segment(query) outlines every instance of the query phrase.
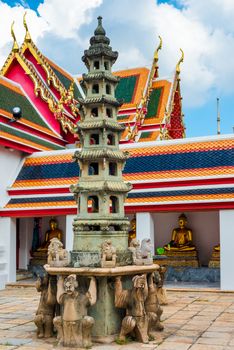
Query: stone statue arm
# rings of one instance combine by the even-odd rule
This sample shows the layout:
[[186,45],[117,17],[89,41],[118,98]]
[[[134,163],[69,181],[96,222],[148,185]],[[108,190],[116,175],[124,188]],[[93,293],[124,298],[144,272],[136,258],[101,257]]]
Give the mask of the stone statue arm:
[[145,301],[148,296],[148,285],[147,280],[147,276],[145,273],[144,278],[145,276],[145,280],[144,295],[144,299]]
[[121,278],[119,275],[115,280],[115,307],[120,308],[127,308],[130,300],[130,294],[128,290],[123,290]]
[[63,302],[63,297],[65,293],[64,286],[64,278],[63,276],[59,276],[57,284],[57,300],[59,304],[62,304]]
[[48,289],[47,300],[47,304],[50,305],[55,305],[56,303],[56,291],[55,287],[53,287],[51,282],[49,279]]
[[151,273],[150,274],[148,277],[148,291],[154,290],[154,283],[153,279],[154,275],[155,274]]
[[97,299],[97,288],[96,281],[95,277],[91,277],[89,288],[88,293],[87,291],[87,296],[89,301],[89,305],[91,306],[95,304]]

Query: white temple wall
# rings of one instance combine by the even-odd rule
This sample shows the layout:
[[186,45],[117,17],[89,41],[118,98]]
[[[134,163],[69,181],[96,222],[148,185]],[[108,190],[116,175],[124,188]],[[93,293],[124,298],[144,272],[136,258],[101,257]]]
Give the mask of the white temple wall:
[[153,255],[155,250],[154,247],[155,247],[154,240],[155,235],[154,234],[154,220],[152,214],[148,212],[144,212],[140,213],[137,213],[136,216],[136,233],[137,239],[139,239],[141,241],[146,238],[147,238],[151,239],[152,247],[152,253]]
[[0,230],[1,234],[0,253],[0,289],[4,288],[6,282],[16,282],[16,219],[7,217],[0,217]]
[[4,206],[7,202],[9,198],[7,192],[7,187],[10,186],[13,181],[14,180],[18,173],[18,169],[21,164],[21,162],[23,158],[23,154],[22,152],[7,148],[0,146],[0,163],[2,167],[0,174],[0,206]]
[[221,281],[221,290],[234,290],[233,266],[234,258],[233,250],[234,242],[234,210],[220,210],[220,240],[221,238],[220,244],[221,248],[220,252],[221,256],[220,255]]
[[72,251],[73,247],[73,227],[72,222],[73,224],[73,220],[75,217],[75,215],[67,215],[66,218],[66,230],[65,243],[65,247],[68,251]]

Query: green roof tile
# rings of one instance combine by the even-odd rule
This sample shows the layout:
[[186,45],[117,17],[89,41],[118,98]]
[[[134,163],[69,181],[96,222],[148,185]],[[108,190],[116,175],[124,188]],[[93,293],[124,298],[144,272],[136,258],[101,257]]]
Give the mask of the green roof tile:
[[115,95],[117,99],[123,99],[124,101],[124,103],[131,103],[133,99],[133,96],[136,83],[138,76],[139,75],[132,75],[134,76],[122,77],[121,77],[119,82],[115,91]]
[[148,104],[147,113],[146,117],[144,118],[149,119],[155,117],[155,116],[158,117],[158,109],[160,98],[162,91],[162,87],[161,87],[153,90],[150,95],[150,99]]
[[19,106],[21,109],[23,118],[27,120],[43,127],[49,130],[51,129],[48,126],[43,120],[28,99],[24,96],[10,89],[5,86],[0,84],[0,109],[2,109],[10,113],[12,113],[12,108],[15,106]]
[[10,134],[14,136],[19,137],[26,140],[30,141],[42,146],[47,147],[52,150],[60,150],[65,148],[62,146],[51,143],[50,142],[40,138],[36,136],[31,135],[21,130],[12,128],[6,125],[1,124],[0,127],[0,131],[9,133]]
[[[72,79],[69,79],[53,66],[51,64],[51,67],[54,72],[57,76],[58,78],[67,90],[68,90],[72,82]],[[76,99],[82,97],[82,96],[75,82],[74,87],[74,98]]]

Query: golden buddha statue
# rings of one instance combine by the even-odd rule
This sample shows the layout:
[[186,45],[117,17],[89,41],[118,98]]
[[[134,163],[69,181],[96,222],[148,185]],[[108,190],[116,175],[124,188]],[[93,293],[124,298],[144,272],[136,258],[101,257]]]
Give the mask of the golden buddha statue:
[[174,229],[173,228],[171,240],[168,244],[163,247],[167,251],[180,251],[178,252],[191,251],[196,250],[196,249],[192,242],[192,230],[186,227],[187,221],[187,217],[183,214],[182,213],[179,217],[178,224],[179,222],[179,227]]
[[134,216],[130,222],[130,230],[128,236],[128,246],[130,246],[131,241],[136,238],[136,215],[134,215]]
[[37,249],[37,252],[46,252],[47,254],[48,247],[50,243],[50,240],[54,238],[58,238],[62,243],[63,232],[58,228],[58,224],[56,219],[55,218],[51,218],[49,222],[50,228],[45,234],[45,239],[41,246]]

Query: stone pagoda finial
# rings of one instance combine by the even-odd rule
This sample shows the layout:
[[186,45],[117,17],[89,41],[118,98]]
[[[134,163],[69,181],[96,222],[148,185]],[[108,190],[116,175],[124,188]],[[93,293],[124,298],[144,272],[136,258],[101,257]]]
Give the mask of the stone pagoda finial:
[[105,35],[106,33],[102,25],[102,17],[100,16],[96,19],[98,19],[98,25],[94,32],[95,35]]
[[11,27],[11,33],[13,40],[13,45],[12,50],[13,52],[17,52],[19,51],[19,47],[17,42],[16,39],[16,38],[13,27],[14,27],[14,22],[13,20]]

